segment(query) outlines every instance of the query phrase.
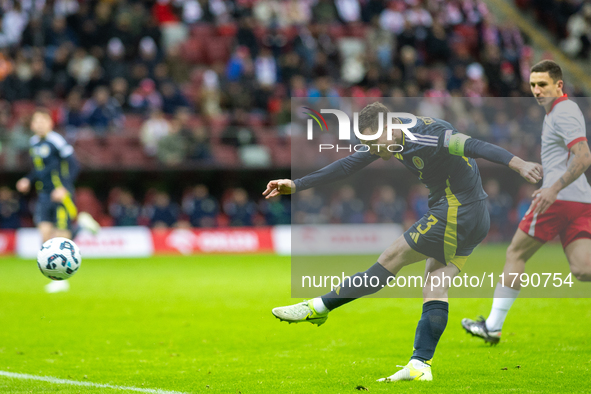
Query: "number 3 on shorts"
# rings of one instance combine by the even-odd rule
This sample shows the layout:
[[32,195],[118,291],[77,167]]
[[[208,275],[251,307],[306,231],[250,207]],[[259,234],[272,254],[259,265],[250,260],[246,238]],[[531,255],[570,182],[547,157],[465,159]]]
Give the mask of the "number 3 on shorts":
[[419,233],[424,234],[430,229],[432,225],[436,224],[439,221],[432,215],[430,215],[428,219],[430,220],[426,223],[426,227],[427,228],[423,229],[421,224],[417,225],[417,231],[419,231]]

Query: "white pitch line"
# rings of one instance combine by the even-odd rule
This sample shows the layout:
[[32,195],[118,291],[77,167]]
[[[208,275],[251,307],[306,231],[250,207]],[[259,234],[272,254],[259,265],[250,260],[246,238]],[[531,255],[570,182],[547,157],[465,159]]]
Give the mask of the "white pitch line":
[[188,394],[182,392],[157,389],[150,389],[115,385],[69,380],[46,376],[40,376],[25,374],[15,373],[4,371],[0,371],[0,376],[3,376],[16,379],[20,379],[41,381],[58,384],[66,384],[78,386],[109,388],[117,390],[135,391],[138,392],[158,394]]

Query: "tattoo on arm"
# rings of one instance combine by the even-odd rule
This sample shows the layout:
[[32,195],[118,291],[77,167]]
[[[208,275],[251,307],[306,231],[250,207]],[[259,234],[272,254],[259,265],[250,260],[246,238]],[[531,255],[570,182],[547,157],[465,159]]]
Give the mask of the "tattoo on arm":
[[574,145],[571,149],[572,154],[575,156],[569,165],[566,172],[560,177],[561,189],[565,188],[585,172],[589,166],[586,163],[590,162],[591,154],[586,141],[580,141]]

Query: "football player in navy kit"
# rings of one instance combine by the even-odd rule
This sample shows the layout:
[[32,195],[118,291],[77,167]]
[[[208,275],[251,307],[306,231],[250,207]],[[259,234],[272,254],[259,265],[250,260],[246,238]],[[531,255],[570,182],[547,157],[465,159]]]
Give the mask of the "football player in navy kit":
[[[37,192],[37,201],[34,214],[34,220],[40,232],[43,242],[55,237],[64,237],[72,240],[80,227],[87,229],[93,233],[97,233],[100,227],[90,214],[83,212],[79,213],[73,199],[74,191],[74,182],[79,172],[79,165],[75,157],[73,147],[59,134],[53,130],[53,121],[49,112],[44,109],[37,109],[32,116],[30,127],[34,134],[30,140],[30,153],[34,168],[24,177],[19,180],[16,185],[17,190],[22,193],[28,193],[34,186]],[[52,282],[47,289],[49,292],[66,290],[70,287],[65,280],[61,282]]]
[[[388,160],[394,157],[404,164],[429,190],[429,211],[381,254],[376,263],[364,272],[357,273],[327,294],[298,304],[273,309],[273,314],[281,320],[295,323],[307,321],[319,325],[325,322],[330,311],[358,298],[375,293],[387,285],[404,266],[426,259],[426,279],[423,289],[423,312],[417,327],[413,353],[408,364],[395,374],[379,380],[387,382],[406,380],[432,380],[431,363],[438,342],[446,326],[448,317],[448,283],[442,280],[443,275],[453,278],[459,273],[472,251],[487,235],[490,222],[480,175],[475,158],[481,158],[510,167],[531,183],[535,183],[542,179],[541,165],[524,161],[502,148],[461,134],[447,121],[418,115],[416,125],[408,128],[415,139],[410,139],[399,129],[393,130],[393,140],[388,141],[386,131],[375,141],[360,141],[368,147],[294,181],[287,179],[270,181],[263,193],[267,198],[320,186],[343,179],[380,158]],[[363,134],[372,135],[378,130],[380,113],[385,119],[389,111],[383,104],[376,102],[365,107],[359,114],[359,128]],[[391,144],[403,145],[402,152],[392,152],[384,147]],[[432,286],[434,276],[439,277],[441,286]],[[396,123],[409,123],[407,119],[399,118]]]

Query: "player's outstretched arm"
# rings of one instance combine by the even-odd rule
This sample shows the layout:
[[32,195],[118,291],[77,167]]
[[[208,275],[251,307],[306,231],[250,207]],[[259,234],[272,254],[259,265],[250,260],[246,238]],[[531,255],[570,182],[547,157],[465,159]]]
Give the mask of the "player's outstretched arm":
[[517,172],[525,179],[529,182],[535,184],[543,178],[543,170],[540,164],[532,162],[527,162],[509,152],[503,148],[483,141],[471,138],[461,133],[450,135],[449,142],[446,142],[450,154],[475,158],[481,158],[496,163],[505,165]]
[[537,213],[541,214],[545,212],[556,199],[559,192],[581,176],[591,165],[591,153],[586,140],[575,143],[570,149],[570,152],[573,157],[565,173],[550,187],[537,190],[533,194],[534,200],[532,204],[534,208],[534,214]]
[[293,181],[287,179],[281,180],[276,180],[269,182],[266,189],[263,193],[267,198],[271,198],[281,194],[290,194],[318,186],[324,185],[341,180],[360,170],[379,158],[379,156],[373,155],[368,152],[357,152],[353,154],[338,160],[326,166],[321,169]]

